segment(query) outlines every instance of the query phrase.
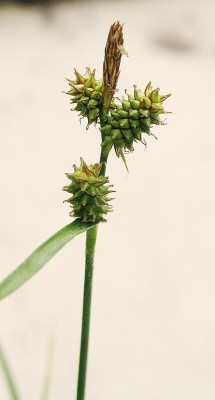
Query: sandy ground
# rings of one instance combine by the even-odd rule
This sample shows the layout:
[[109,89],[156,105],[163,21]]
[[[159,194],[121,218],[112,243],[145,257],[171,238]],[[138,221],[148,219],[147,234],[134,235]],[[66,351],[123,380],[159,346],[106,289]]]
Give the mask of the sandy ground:
[[[96,258],[87,393],[86,400],[215,400],[214,374],[215,370],[215,305],[214,206],[215,138],[214,106],[215,36],[214,31],[215,1],[158,1],[59,3],[52,8],[34,8],[8,7],[0,8],[0,141],[0,175],[1,189],[0,206],[1,280],[40,243],[70,221],[68,205],[62,203],[66,196],[61,189],[66,183],[65,172],[71,171],[73,163],[78,163],[81,155],[90,163],[98,160],[100,136],[96,127],[85,132],[85,122],[80,125],[76,114],[70,112],[69,99],[60,92],[68,87],[64,77],[73,77],[73,66],[82,71],[88,65],[97,69],[97,77],[101,76],[104,45],[110,24],[118,19],[124,23],[125,45],[130,57],[123,59],[119,88],[120,95],[135,83],[142,88],[151,80],[164,93],[172,92],[172,96],[166,103],[166,108],[171,111],[166,126],[153,128],[159,140],[149,138],[147,151],[140,143],[136,145],[134,152],[127,157],[130,172],[128,176],[121,160],[111,154],[108,174],[117,191],[113,214],[108,217],[108,224],[100,225]],[[0,304],[0,339],[6,351],[22,396],[22,400],[39,400],[48,340],[54,334],[56,346],[51,400],[75,399],[84,271],[84,236],[79,236],[59,253],[46,267],[25,286]],[[1,377],[0,386],[0,400],[10,400]]]

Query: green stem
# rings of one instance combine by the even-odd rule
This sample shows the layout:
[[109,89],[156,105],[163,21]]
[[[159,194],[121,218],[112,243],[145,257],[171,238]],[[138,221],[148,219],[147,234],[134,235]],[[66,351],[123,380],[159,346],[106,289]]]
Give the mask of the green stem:
[[[102,163],[102,167],[100,173],[101,176],[105,176],[107,161],[108,157],[112,147],[112,144],[107,145],[105,146],[103,145],[105,138],[105,137],[102,133],[101,136],[102,142],[101,146],[100,163]],[[104,107],[101,111],[100,120],[100,124],[102,128],[105,125],[106,121],[107,110],[104,109]]]
[[102,167],[100,173],[101,176],[104,176],[106,171],[106,167],[107,161],[111,147],[109,147],[105,146],[107,147],[102,147],[100,158],[100,163],[102,163]]
[[[86,377],[87,371],[88,348],[89,344],[90,317],[91,307],[92,287],[93,277],[94,257],[97,234],[98,225],[88,230],[86,234],[86,246],[85,269],[84,296],[83,301],[82,323],[81,342],[80,350],[79,367],[78,379],[77,392],[77,400],[84,400],[85,396]],[[100,175],[105,175],[107,161],[110,150],[106,147],[102,147],[100,158],[100,163],[103,163]]]
[[93,277],[94,257],[96,241],[97,233],[97,225],[88,231],[86,237],[86,247],[85,270],[84,295],[83,308],[82,324],[81,343],[80,353],[79,368],[78,382],[77,391],[77,400],[84,400],[85,395],[86,375],[87,368],[88,348],[89,340],[90,318],[91,307],[92,285]]

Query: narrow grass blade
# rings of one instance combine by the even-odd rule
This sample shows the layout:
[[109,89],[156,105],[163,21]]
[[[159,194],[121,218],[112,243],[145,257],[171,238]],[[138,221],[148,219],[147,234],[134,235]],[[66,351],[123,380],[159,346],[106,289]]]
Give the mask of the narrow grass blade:
[[2,369],[8,389],[10,394],[11,400],[21,400],[17,392],[17,390],[15,386],[14,380],[10,371],[8,363],[4,354],[0,346],[0,365]]
[[77,235],[84,232],[97,224],[90,223],[84,223],[77,219],[75,221],[67,225],[52,236],[35,250],[26,260],[22,263],[9,275],[0,283],[0,300],[4,299],[7,296],[16,290],[26,282],[40,270],[58,251]]
[[54,341],[52,337],[48,344],[47,360],[46,365],[45,373],[44,378],[42,390],[41,400],[49,400],[49,397],[51,382],[52,373],[54,356]]

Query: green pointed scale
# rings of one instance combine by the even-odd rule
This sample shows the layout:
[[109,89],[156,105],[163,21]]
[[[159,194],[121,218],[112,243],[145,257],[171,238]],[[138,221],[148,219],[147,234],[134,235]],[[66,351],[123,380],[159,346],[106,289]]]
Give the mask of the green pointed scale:
[[107,116],[106,125],[100,129],[105,138],[103,145],[113,144],[117,155],[120,156],[127,152],[133,151],[133,143],[139,141],[144,143],[142,136],[143,133],[151,135],[151,128],[154,124],[159,125],[164,123],[160,119],[160,114],[166,113],[163,107],[163,101],[168,98],[171,94],[160,96],[158,88],[154,90],[153,89],[150,82],[146,87],[144,92],[142,92],[134,85],[134,94],[133,96],[126,93],[128,97],[120,100],[120,104],[111,103],[111,108],[110,115]]
[[95,70],[91,71],[90,67],[86,69],[85,75],[81,75],[77,70],[74,70],[76,80],[68,80],[71,89],[65,93],[71,96],[71,103],[76,105],[73,110],[79,111],[79,115],[82,117],[86,117],[88,121],[88,125],[93,123],[97,123],[98,118],[100,110],[102,107],[102,81],[95,78]]
[[72,183],[62,189],[73,195],[67,201],[72,208],[70,215],[76,218],[80,218],[82,222],[96,222],[106,221],[104,215],[108,212],[112,211],[112,207],[107,203],[113,199],[108,197],[109,193],[114,192],[111,189],[112,185],[107,185],[109,181],[107,177],[101,176],[99,175],[101,170],[102,164],[96,164],[88,166],[82,158],[79,169],[74,164],[74,172],[66,174]]

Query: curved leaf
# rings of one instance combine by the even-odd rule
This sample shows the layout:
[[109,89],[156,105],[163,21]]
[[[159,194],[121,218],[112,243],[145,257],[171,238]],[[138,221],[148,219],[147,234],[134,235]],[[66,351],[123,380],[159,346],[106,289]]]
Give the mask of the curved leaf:
[[75,221],[67,225],[63,228],[57,232],[41,245],[22,263],[7,277],[0,283],[0,300],[4,299],[7,296],[13,292],[25,283],[43,267],[58,251],[77,235],[84,232],[92,227],[97,224],[91,223],[84,223],[77,219]]

